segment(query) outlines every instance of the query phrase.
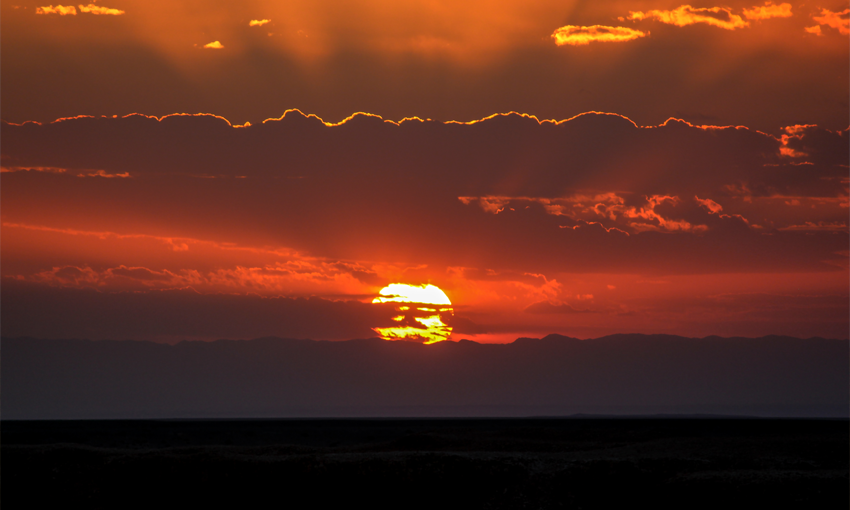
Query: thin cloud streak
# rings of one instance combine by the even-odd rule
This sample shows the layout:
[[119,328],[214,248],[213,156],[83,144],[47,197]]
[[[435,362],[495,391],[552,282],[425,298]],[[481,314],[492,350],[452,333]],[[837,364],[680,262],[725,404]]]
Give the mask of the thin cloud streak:
[[96,15],[111,15],[115,16],[120,15],[124,15],[125,11],[120,9],[110,8],[93,4],[89,4],[85,6],[79,5],[80,11],[84,13],[88,13]]
[[733,30],[748,27],[749,23],[743,19],[740,15],[732,14],[731,9],[723,7],[697,8],[687,5],[683,5],[675,9],[670,10],[630,11],[627,19],[634,20],[654,19],[663,23],[682,27],[693,24],[702,23],[728,30]]
[[580,26],[568,25],[563,27],[558,28],[551,36],[555,41],[558,46],[568,45],[579,46],[587,45],[593,42],[624,42],[644,37],[648,34],[638,30],[625,27],[617,27],[597,25],[589,26]]

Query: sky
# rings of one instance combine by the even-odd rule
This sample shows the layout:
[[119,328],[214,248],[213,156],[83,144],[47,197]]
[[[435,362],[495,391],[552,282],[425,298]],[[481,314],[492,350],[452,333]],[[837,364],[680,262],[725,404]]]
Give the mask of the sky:
[[850,9],[845,2],[808,3],[633,1],[158,1],[105,0],[72,5],[0,1],[0,264],[3,335],[48,338],[132,339],[165,342],[270,336],[335,340],[370,337],[397,323],[421,329],[423,316],[394,302],[372,303],[388,284],[435,285],[452,303],[443,319],[453,341],[504,342],[556,333],[585,339],[616,333],[847,338],[850,321],[848,214],[850,95]]

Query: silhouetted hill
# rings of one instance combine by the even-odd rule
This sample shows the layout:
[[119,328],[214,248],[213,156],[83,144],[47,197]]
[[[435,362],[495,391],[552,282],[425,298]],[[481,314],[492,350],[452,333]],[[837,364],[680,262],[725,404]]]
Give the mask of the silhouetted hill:
[[588,414],[715,414],[769,416],[847,416],[850,402],[848,340],[808,339],[775,336],[759,338],[687,338],[665,335],[613,335],[587,341],[551,334],[543,339],[522,338],[508,345],[491,345],[465,341],[426,345],[368,339],[334,342],[272,338],[245,341],[183,342],[172,346],[147,342],[68,340],[2,339],[2,419],[208,417],[379,416],[526,416]]

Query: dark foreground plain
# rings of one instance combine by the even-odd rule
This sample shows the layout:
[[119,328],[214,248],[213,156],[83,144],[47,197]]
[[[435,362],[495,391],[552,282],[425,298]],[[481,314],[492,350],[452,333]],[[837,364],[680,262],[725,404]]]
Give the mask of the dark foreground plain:
[[268,504],[298,508],[331,508],[365,504],[373,508],[610,508],[642,502],[661,508],[847,508],[850,491],[850,428],[846,419],[609,418],[576,417],[557,419],[206,420],[188,421],[2,421],[2,502],[10,508],[81,503],[91,508],[197,507],[201,505],[252,507]]

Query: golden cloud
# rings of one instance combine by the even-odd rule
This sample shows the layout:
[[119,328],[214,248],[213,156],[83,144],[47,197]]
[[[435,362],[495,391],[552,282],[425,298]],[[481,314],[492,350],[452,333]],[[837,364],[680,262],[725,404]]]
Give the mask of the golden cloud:
[[223,49],[224,45],[217,40],[210,43],[204,45],[203,48],[210,49]]
[[249,26],[253,27],[254,26],[261,26],[270,22],[272,20],[268,19],[264,19],[260,20],[252,20],[249,22]]
[[85,6],[79,5],[80,11],[84,13],[89,13],[97,15],[121,15],[125,14],[125,11],[117,9],[94,5],[95,4],[89,4]]
[[56,173],[65,173],[67,169],[59,167],[37,166],[0,166],[0,173],[8,173],[24,171],[28,172],[31,171],[39,172]]
[[[576,230],[584,226],[597,225],[609,233],[619,233],[630,235],[627,231],[617,227],[628,227],[637,232],[653,231],[702,233],[709,229],[706,225],[693,224],[682,219],[678,220],[662,216],[655,208],[663,204],[678,206],[681,201],[678,196],[662,195],[645,196],[646,204],[640,207],[626,205],[624,198],[613,192],[593,195],[578,194],[559,198],[494,196],[473,197],[467,196],[458,198],[465,206],[476,202],[486,213],[499,214],[505,210],[514,211],[509,205],[513,202],[535,202],[541,204],[549,215],[568,217],[576,221],[576,225],[558,227]],[[695,198],[696,202],[706,208],[709,213],[714,214],[722,211],[722,206],[711,200]],[[606,224],[594,221],[592,219],[602,219]]]
[[628,19],[632,20],[655,19],[664,23],[679,26],[684,26],[699,23],[703,23],[729,30],[748,27],[749,23],[740,16],[733,14],[729,8],[722,7],[702,8],[695,8],[689,5],[683,5],[673,10],[651,10],[646,12],[638,11],[630,11]]
[[[813,16],[813,19],[820,25],[828,26],[838,30],[840,34],[846,35],[850,34],[850,8],[840,12],[833,12],[827,9],[821,9],[821,16]],[[813,34],[813,31],[807,28],[806,30]]]
[[648,34],[641,31],[625,27],[614,27],[598,25],[588,26],[578,26],[568,25],[563,27],[558,28],[551,36],[555,41],[558,46],[567,45],[586,45],[592,42],[623,42],[643,37]]
[[811,27],[804,27],[804,30],[809,33],[812,34],[819,36],[823,35],[819,24]]
[[77,13],[75,6],[66,6],[58,5],[54,6],[50,5],[52,6],[38,7],[36,9],[36,14],[46,15],[49,14],[58,14],[62,16],[69,15],[76,15]]
[[771,2],[766,2],[764,6],[757,6],[750,9],[743,9],[744,18],[755,20],[767,19],[777,17],[789,17],[793,15],[791,11],[792,7],[791,4],[783,3],[779,5],[775,5]]

